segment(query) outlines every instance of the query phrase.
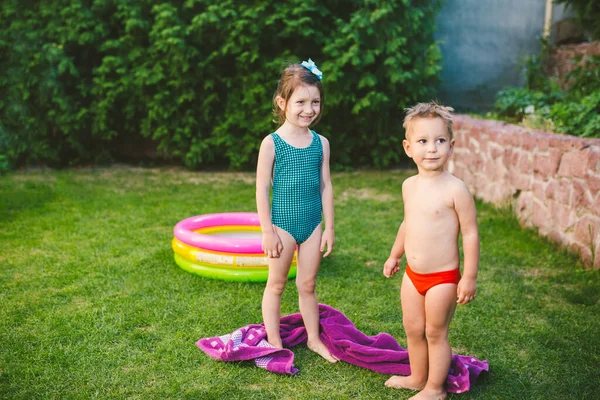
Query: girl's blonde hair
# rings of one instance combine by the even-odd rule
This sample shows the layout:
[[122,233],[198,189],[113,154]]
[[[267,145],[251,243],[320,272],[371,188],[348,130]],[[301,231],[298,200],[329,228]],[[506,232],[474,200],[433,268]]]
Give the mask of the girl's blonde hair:
[[455,110],[451,107],[441,105],[434,101],[427,103],[419,103],[412,107],[406,109],[407,114],[404,120],[403,125],[406,131],[407,136],[415,120],[419,118],[433,118],[438,117],[442,119],[448,130],[449,137],[453,139],[453,130],[452,132],[453,119],[452,112]]
[[[290,64],[282,71],[277,88],[273,96],[273,114],[275,118],[273,122],[275,122],[282,126],[286,119],[285,111],[289,99],[297,87],[303,85],[313,85],[319,89],[320,99],[320,113],[312,124],[317,124],[322,117],[324,105],[324,94],[321,80],[312,72],[300,64]],[[276,102],[278,97],[284,98],[285,103],[283,111]]]

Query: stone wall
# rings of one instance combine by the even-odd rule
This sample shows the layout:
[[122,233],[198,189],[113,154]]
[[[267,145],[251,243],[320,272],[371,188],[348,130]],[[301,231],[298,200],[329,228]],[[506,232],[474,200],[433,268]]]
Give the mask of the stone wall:
[[511,205],[522,225],[537,228],[540,234],[566,246],[569,250],[580,254],[586,264],[600,269],[600,139],[583,139],[571,136],[533,130],[501,122],[477,119],[464,115],[456,115],[454,131],[456,141],[454,153],[449,162],[448,168],[455,175],[465,181],[474,195],[478,198],[496,205]]
[[600,41],[584,43],[564,45],[556,47],[550,54],[545,70],[547,75],[558,78],[558,79],[561,84],[565,89],[565,76],[579,64],[573,62],[573,58],[580,56],[600,56]]

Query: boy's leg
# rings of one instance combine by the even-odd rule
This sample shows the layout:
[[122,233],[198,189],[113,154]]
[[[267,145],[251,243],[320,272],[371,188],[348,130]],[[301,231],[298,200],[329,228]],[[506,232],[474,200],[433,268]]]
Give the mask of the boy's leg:
[[407,349],[409,353],[409,358],[411,371],[411,375],[407,376],[393,376],[386,381],[385,385],[389,387],[419,390],[425,386],[428,375],[428,345],[425,336],[425,297],[418,292],[410,279],[405,273],[403,278],[401,290],[401,302],[403,317],[403,323],[407,339]]
[[307,333],[308,338],[307,343],[309,348],[331,362],[337,362],[336,358],[332,356],[327,348],[322,342],[320,338],[320,330],[318,302],[315,291],[317,273],[320,265],[321,257],[320,247],[322,232],[320,224],[307,240],[299,245],[297,260],[298,261],[296,282],[299,298],[299,306]]
[[424,390],[415,397],[417,399],[426,398],[441,399],[446,397],[445,383],[450,369],[452,352],[451,347],[448,341],[448,329],[453,314],[456,307],[457,293],[457,284],[442,284],[433,287],[426,293],[425,300],[426,326],[426,332],[429,354],[429,376]]
[[280,332],[280,309],[281,297],[285,288],[288,279],[288,275],[295,249],[296,243],[292,236],[288,232],[276,227],[279,236],[282,242],[283,248],[279,258],[270,258],[269,263],[268,280],[264,292],[262,302],[262,309],[263,319],[267,335],[268,342],[274,346],[279,348],[283,348]]

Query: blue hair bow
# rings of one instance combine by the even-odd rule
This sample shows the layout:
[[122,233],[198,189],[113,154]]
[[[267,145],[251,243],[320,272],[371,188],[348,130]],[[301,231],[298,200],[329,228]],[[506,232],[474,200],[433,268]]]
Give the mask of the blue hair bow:
[[316,75],[319,80],[322,80],[323,73],[318,69],[316,65],[313,60],[309,58],[308,61],[304,61],[300,64],[307,69],[315,75]]

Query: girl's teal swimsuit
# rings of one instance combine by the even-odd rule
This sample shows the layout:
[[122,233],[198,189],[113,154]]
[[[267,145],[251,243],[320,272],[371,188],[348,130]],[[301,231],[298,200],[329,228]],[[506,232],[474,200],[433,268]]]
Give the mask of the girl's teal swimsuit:
[[323,158],[323,151],[320,137],[312,130],[313,138],[311,144],[304,148],[297,148],[289,144],[276,133],[271,133],[275,149],[275,156],[273,180],[273,190],[271,215],[273,224],[286,231],[300,244],[307,240],[321,222],[322,216],[322,204],[320,188],[321,182],[321,169]]

